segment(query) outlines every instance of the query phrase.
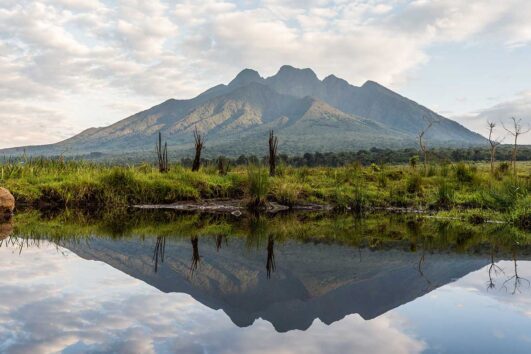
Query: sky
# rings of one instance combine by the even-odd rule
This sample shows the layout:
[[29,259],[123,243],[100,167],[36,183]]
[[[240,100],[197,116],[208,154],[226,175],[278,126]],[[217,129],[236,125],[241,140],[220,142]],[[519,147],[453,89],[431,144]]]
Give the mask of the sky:
[[[91,127],[105,126],[171,98],[190,98],[219,83],[227,83],[243,68],[253,68],[265,77],[274,75],[283,64],[313,69],[321,79],[332,73],[359,87],[367,80],[376,81],[435,111],[485,135],[487,119],[498,123],[495,134],[507,143],[512,142],[500,123],[508,125],[511,115],[521,119],[525,128],[531,125],[531,1],[527,0],[364,0],[262,0],[219,1],[107,0],[1,0],[0,8],[0,148],[57,142]],[[521,137],[521,142],[531,144],[531,132]]]

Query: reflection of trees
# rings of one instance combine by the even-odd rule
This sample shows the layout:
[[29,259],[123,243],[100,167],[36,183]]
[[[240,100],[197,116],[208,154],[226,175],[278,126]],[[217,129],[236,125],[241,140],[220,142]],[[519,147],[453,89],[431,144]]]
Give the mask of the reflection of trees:
[[521,293],[520,288],[523,284],[527,284],[529,288],[531,284],[529,280],[518,275],[517,261],[517,257],[516,252],[513,252],[514,271],[514,275],[510,277],[504,282],[503,286],[507,289],[507,284],[513,281],[513,289],[512,294]]
[[493,272],[495,277],[496,277],[500,274],[504,274],[503,269],[497,265],[495,263],[495,250],[492,246],[491,251],[490,265],[488,269],[489,280],[487,283],[487,290],[491,289],[495,289],[496,286],[493,280]]
[[193,236],[191,237],[192,251],[192,258],[190,266],[190,276],[193,276],[193,273],[197,270],[200,260],[200,258],[198,246],[198,238],[197,236]]
[[156,242],[153,254],[152,261],[155,263],[154,268],[155,273],[157,272],[158,268],[159,258],[162,264],[164,262],[165,246],[166,237],[162,236],[163,237],[160,236],[156,238]]
[[227,237],[225,235],[221,234],[219,235],[217,235],[215,240],[216,242],[216,251],[220,252],[218,251],[221,249],[223,242],[223,240],[226,246],[228,245]]
[[425,249],[423,246],[421,257],[420,257],[417,265],[417,269],[419,274],[427,283],[427,289],[429,289],[432,287],[432,283],[425,275],[423,271],[422,267],[425,261]]
[[423,268],[426,258],[426,251],[430,246],[431,238],[423,233],[419,222],[415,220],[409,220],[406,225],[412,241],[409,246],[410,251],[417,252],[420,247],[421,253],[419,259],[417,263],[417,271],[422,278],[426,281],[427,285],[427,290],[432,289],[432,283],[425,274]]
[[[5,238],[0,239],[0,247],[11,247],[18,248],[19,256],[24,248],[29,248],[33,247],[40,248],[41,244],[42,243],[46,245],[52,245],[56,250],[56,251],[66,257],[68,253],[63,250],[61,245],[58,240],[55,242],[44,239],[35,239],[25,238],[11,235]],[[72,242],[78,243],[80,241],[74,238],[73,237]],[[88,239],[86,243],[88,244]]]
[[275,272],[276,269],[274,251],[274,237],[270,234],[268,238],[267,249],[267,259],[266,264],[267,278],[271,278],[271,272]]

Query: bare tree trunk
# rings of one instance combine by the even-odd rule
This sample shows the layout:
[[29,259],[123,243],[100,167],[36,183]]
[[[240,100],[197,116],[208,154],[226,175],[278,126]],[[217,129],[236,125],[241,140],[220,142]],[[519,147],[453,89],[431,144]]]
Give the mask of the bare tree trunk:
[[203,136],[198,132],[197,127],[196,127],[194,131],[195,152],[195,155],[192,167],[192,171],[198,171],[200,167],[201,159],[201,153],[203,148],[204,140]]
[[516,119],[515,117],[511,117],[511,118],[513,125],[513,130],[507,128],[502,124],[505,130],[513,136],[514,136],[514,144],[512,152],[512,158],[513,174],[516,178],[517,174],[516,164],[517,148],[517,140],[520,135],[525,134],[531,130],[529,128],[525,130],[521,124],[521,119]]
[[502,138],[501,140],[493,138],[493,132],[496,125],[494,122],[491,122],[487,121],[487,122],[489,129],[489,135],[488,139],[490,147],[490,151],[491,163],[490,161],[491,169],[491,175],[494,175],[494,167],[495,157],[497,146],[501,144]]
[[276,159],[278,144],[278,139],[274,134],[273,130],[270,131],[269,140],[269,175],[271,176],[275,176],[276,174]]
[[419,147],[423,155],[424,173],[425,177],[427,175],[427,171],[428,155],[427,147],[423,140],[424,137],[427,131],[432,127],[434,123],[438,123],[438,121],[437,120],[433,121],[428,121],[427,117],[423,117],[428,123],[428,124],[424,129],[420,131],[418,136],[419,140]]
[[495,154],[495,148],[493,148],[492,150],[491,148],[491,152],[490,167],[491,173],[492,175],[494,174],[494,170]]
[[517,174],[516,164],[517,148],[517,142],[518,134],[515,134],[514,137],[514,144],[512,152],[512,159],[513,171],[513,175],[516,176]]
[[156,144],[156,153],[157,151],[158,162],[159,172],[164,173],[169,171],[168,162],[167,143],[166,141],[163,147],[162,143],[162,139],[161,132],[159,132],[158,140]]

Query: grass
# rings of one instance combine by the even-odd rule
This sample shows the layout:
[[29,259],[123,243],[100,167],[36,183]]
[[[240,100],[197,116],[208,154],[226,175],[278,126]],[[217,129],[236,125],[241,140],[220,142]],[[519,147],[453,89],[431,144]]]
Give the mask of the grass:
[[356,164],[334,168],[327,167],[301,168],[281,166],[276,177],[268,177],[266,168],[257,166],[234,166],[227,174],[220,174],[215,166],[204,166],[197,173],[178,165],[171,165],[167,173],[160,173],[157,167],[149,164],[142,164],[130,166],[112,166],[82,162],[65,162],[54,160],[35,160],[16,164],[6,163],[0,166],[0,186],[5,187],[13,193],[19,205],[74,207],[101,206],[110,208],[135,204],[156,204],[217,198],[229,198],[246,200],[252,208],[262,206],[271,201],[290,206],[307,203],[314,203],[332,205],[337,209],[361,211],[376,208],[403,207],[445,212],[449,211],[480,210],[487,213],[496,213],[498,219],[529,227],[531,172],[531,163],[520,162],[516,179],[501,162],[492,177],[488,163],[473,164],[461,163],[430,166],[426,176],[407,165],[363,166]]

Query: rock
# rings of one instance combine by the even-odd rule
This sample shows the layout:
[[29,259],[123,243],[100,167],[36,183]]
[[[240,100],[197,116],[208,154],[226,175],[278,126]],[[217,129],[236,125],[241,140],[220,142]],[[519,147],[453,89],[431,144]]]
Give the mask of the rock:
[[15,199],[13,196],[7,189],[0,187],[0,219],[6,219],[10,218],[14,210],[15,206]]
[[5,222],[6,223],[0,221],[0,241],[3,240],[9,236],[12,235],[13,231],[13,224],[11,221]]

